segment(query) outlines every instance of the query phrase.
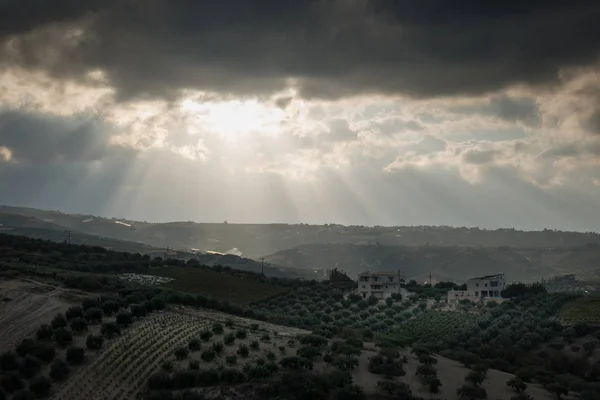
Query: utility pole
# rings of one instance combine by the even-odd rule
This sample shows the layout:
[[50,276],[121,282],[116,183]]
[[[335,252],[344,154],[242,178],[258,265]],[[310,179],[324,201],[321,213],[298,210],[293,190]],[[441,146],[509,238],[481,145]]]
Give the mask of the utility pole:
[[261,273],[263,276],[264,278],[264,257],[261,257]]
[[430,287],[433,287],[432,280],[432,274],[430,271],[429,277],[429,281]]
[[71,231],[69,230],[65,230],[65,237],[64,239],[65,243],[70,244],[71,244]]

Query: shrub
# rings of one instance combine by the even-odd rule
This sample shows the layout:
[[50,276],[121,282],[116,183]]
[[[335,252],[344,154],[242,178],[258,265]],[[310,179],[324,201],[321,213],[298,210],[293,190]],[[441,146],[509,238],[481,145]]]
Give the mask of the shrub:
[[265,334],[261,336],[261,341],[269,342],[271,339],[269,334]]
[[66,356],[66,361],[71,364],[76,365],[80,365],[84,362],[85,358],[85,352],[83,348],[75,346],[72,346],[67,349]]
[[73,332],[81,333],[82,332],[87,331],[88,327],[87,321],[82,318],[78,317],[76,318],[75,318],[71,321],[70,326]]
[[389,395],[399,399],[412,399],[412,392],[409,385],[403,382],[399,382],[391,380],[386,380],[382,381],[378,381],[377,386],[380,390]]
[[51,364],[50,370],[50,378],[55,381],[61,381],[65,379],[68,375],[70,371],[68,364],[64,360],[58,359]]
[[223,333],[224,331],[223,325],[220,323],[217,322],[213,324],[212,329],[213,332],[218,335]]
[[485,376],[483,373],[475,371],[471,371],[465,378],[465,382],[466,382],[474,386],[478,386],[485,380]]
[[359,362],[358,358],[347,356],[335,356],[332,361],[331,364],[341,371],[351,371],[359,366]]
[[101,331],[102,335],[103,335],[109,339],[110,339],[121,334],[121,330],[119,325],[115,323],[109,322],[107,323],[102,324]]
[[286,354],[286,350],[285,346],[279,346],[278,349],[280,353],[280,354],[284,355]]
[[247,333],[245,329],[238,329],[235,334],[236,338],[241,339],[245,339],[247,337]]
[[54,338],[56,342],[59,346],[64,348],[65,347],[72,343],[73,337],[72,333],[69,329],[62,327],[55,329],[54,334]]
[[23,377],[28,379],[32,378],[37,375],[40,371],[42,366],[39,359],[31,355],[26,355],[23,360],[19,366],[19,372]]
[[295,356],[289,356],[283,358],[280,362],[281,366],[288,369],[299,370],[305,369],[308,370],[312,370],[313,366],[312,361],[301,357]]
[[432,365],[428,364],[421,364],[417,369],[415,375],[423,379],[421,380],[424,381],[424,382],[431,378],[436,377],[437,373],[435,369]]
[[61,315],[60,313],[55,316],[51,322],[51,326],[53,329],[62,328],[67,326],[67,321],[66,317],[62,314]]
[[235,365],[237,361],[237,357],[234,355],[228,355],[230,356],[226,356],[225,361],[226,363],[231,365]]
[[22,357],[23,357],[28,354],[29,354],[33,351],[35,347],[35,342],[31,339],[27,338],[22,340],[16,348],[16,352]]
[[84,313],[82,308],[79,306],[70,306],[66,312],[66,318],[67,320],[71,320],[75,318],[80,318],[84,317]]
[[312,360],[316,358],[321,356],[321,349],[316,347],[310,346],[303,346],[297,350],[297,356]]
[[87,309],[85,312],[85,317],[91,325],[92,324],[100,324],[102,321],[103,313],[102,309],[95,307],[94,307]]
[[224,349],[224,346],[222,342],[215,342],[211,347],[214,352],[218,355],[222,353]]
[[252,323],[250,326],[250,330],[255,331],[259,329],[259,325],[256,323]]
[[469,384],[465,384],[457,389],[456,393],[459,398],[464,399],[472,400],[487,399],[487,393],[485,389],[479,386]]
[[169,361],[165,361],[161,364],[161,368],[166,371],[169,372],[173,370],[173,366],[172,362]]
[[228,333],[230,334],[225,335],[223,340],[225,345],[230,345],[234,343],[236,338],[234,334],[232,333]]
[[49,340],[52,338],[54,331],[51,326],[47,324],[44,324],[40,326],[36,332],[36,338],[39,340]]
[[249,353],[249,349],[246,345],[242,344],[238,347],[237,354],[245,358],[248,357]]
[[195,338],[191,339],[190,339],[188,343],[188,349],[193,352],[194,351],[199,351],[201,348],[201,343],[199,339]]
[[200,333],[200,338],[204,341],[209,341],[213,335],[213,333],[209,330],[205,330]]
[[234,322],[231,318],[227,318],[225,321],[225,326],[229,328],[232,328],[234,326]]
[[133,322],[133,316],[130,312],[122,310],[122,311],[118,312],[116,316],[116,323],[123,327],[131,325]]
[[257,366],[249,369],[247,375],[249,380],[262,380],[267,378],[271,375],[269,371],[263,366]]
[[328,342],[326,338],[320,335],[310,334],[303,336],[299,339],[300,343],[304,344],[305,345],[310,345],[316,347],[326,347]]
[[174,352],[175,357],[179,360],[183,360],[183,359],[187,358],[189,352],[187,348],[183,347],[178,347]]
[[427,378],[425,382],[427,385],[431,393],[437,393],[439,392],[439,388],[442,386],[442,382],[440,380],[436,375],[435,377],[431,377]]
[[38,397],[44,397],[49,394],[52,383],[49,379],[44,376],[39,376],[34,379],[30,382],[29,387],[30,391],[34,393]]
[[209,362],[213,360],[216,356],[216,354],[214,351],[210,350],[206,350],[202,352],[201,356],[202,360]]
[[253,350],[259,350],[259,342],[255,340],[250,343],[250,348]]
[[89,334],[86,339],[86,346],[88,349],[95,350],[101,349],[103,344],[103,337],[100,335]]
[[246,380],[246,376],[240,371],[236,369],[223,369],[221,372],[220,376],[220,380],[225,383],[228,384],[236,384],[244,382]]
[[190,360],[188,364],[188,369],[193,370],[199,370],[200,368],[200,363],[196,360]]
[[33,349],[32,354],[43,362],[47,363],[51,362],[54,358],[56,354],[56,352],[53,346],[47,343],[42,342],[38,342]]
[[23,388],[25,384],[18,374],[13,372],[9,372],[5,374],[0,378],[0,386],[8,393],[12,393]]
[[271,361],[277,360],[275,359],[277,358],[274,352],[270,351],[266,353],[266,358]]
[[18,364],[18,357],[16,353],[12,351],[8,351],[6,352],[1,354],[0,357],[0,369],[3,371],[13,371],[17,369],[19,365]]
[[377,355],[370,358],[368,368],[369,372],[376,374],[380,374],[390,377],[398,376],[396,377],[404,376],[405,372],[403,369],[402,364],[395,360],[379,355]]
[[516,393],[520,393],[524,392],[527,388],[527,384],[517,377],[514,377],[507,381],[506,385],[512,388]]

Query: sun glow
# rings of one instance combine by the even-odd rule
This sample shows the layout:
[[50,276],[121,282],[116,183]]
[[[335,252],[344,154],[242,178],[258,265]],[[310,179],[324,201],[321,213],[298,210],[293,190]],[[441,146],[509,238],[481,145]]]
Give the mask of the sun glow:
[[211,102],[199,103],[192,100],[185,100],[182,104],[182,109],[194,117],[198,125],[227,139],[234,140],[252,133],[271,134],[277,134],[281,124],[285,118],[285,111],[278,108],[262,104],[254,100],[246,101],[237,100],[222,102]]

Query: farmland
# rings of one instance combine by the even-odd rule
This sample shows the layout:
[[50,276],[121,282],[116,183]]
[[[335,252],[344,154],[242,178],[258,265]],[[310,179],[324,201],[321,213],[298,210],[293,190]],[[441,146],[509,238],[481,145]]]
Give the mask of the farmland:
[[477,321],[477,317],[474,313],[461,312],[427,311],[392,330],[387,337],[391,340],[405,345],[410,344],[416,341],[430,342],[438,340],[442,340],[460,330],[473,324]]
[[560,312],[559,317],[564,321],[568,323],[577,322],[586,322],[596,324],[600,324],[600,296],[581,296],[572,300],[565,305]]
[[[116,399],[122,400],[134,397],[140,390],[144,389],[147,379],[161,368],[163,363],[174,363],[174,370],[186,370],[188,361],[195,359],[201,361],[199,352],[192,354],[183,361],[178,361],[172,352],[177,348],[187,348],[191,338],[200,339],[200,334],[210,328],[214,322],[229,319],[232,324],[232,329],[225,329],[218,335],[201,343],[205,347],[217,342],[229,332],[241,329],[249,329],[250,325],[244,319],[227,317],[226,314],[199,311],[157,313],[145,319],[136,326],[117,338],[102,351],[97,354],[83,367],[75,372],[69,381],[52,397],[57,400],[78,399],[89,399],[93,400]],[[296,333],[302,331],[269,325],[257,324],[256,329],[267,330],[265,326],[269,327],[270,331]],[[204,363],[206,367],[224,365],[225,356],[231,351],[222,352],[212,363]],[[238,345],[227,347],[235,354]],[[248,335],[247,343],[254,336]],[[279,341],[272,345],[276,348]]]
[[235,304],[244,305],[248,304],[286,293],[289,289],[271,284],[267,283],[259,282],[253,279],[240,277],[214,271],[209,269],[185,267],[164,267],[151,269],[146,274],[174,279],[160,286],[191,293],[197,293],[228,301]]

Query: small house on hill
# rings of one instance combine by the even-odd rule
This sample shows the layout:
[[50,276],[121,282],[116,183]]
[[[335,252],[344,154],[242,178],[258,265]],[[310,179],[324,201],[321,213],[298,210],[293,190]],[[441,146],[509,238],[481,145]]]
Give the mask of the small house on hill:
[[390,297],[394,294],[402,293],[401,285],[404,281],[399,272],[389,272],[385,271],[379,272],[373,272],[367,271],[358,275],[358,294],[363,298],[367,298],[371,296],[381,299],[385,299]]
[[467,290],[452,290],[448,292],[448,303],[451,305],[455,304],[462,300],[479,301],[499,300],[502,298],[500,292],[506,288],[506,276],[503,272],[498,274],[490,275],[472,278],[466,282]]

